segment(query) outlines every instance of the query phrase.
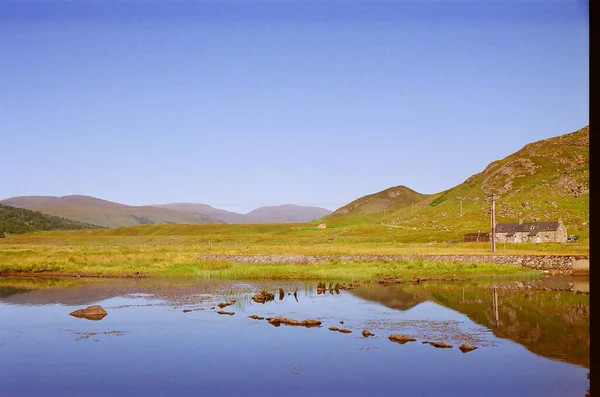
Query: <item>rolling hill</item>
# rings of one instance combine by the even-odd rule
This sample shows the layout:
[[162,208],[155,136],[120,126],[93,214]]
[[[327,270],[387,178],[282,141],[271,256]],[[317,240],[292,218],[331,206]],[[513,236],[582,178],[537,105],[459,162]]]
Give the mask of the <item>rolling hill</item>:
[[402,185],[395,187],[389,188],[379,192],[362,197],[334,211],[332,215],[347,215],[370,214],[390,212],[406,207],[423,200],[429,196],[429,195],[419,193]]
[[[333,226],[364,223],[389,225],[399,230],[410,230],[413,237],[420,236],[420,240],[435,241],[441,231],[447,237],[460,240],[464,231],[490,231],[489,210],[490,206],[489,195],[496,195],[496,218],[498,223],[507,222],[555,221],[562,218],[569,234],[589,236],[589,125],[574,132],[528,144],[518,151],[500,160],[492,162],[481,172],[471,176],[461,184],[439,193],[430,195],[415,203],[383,214],[376,204],[372,209],[363,204],[363,213],[355,210],[343,211],[351,207],[352,203],[342,207],[324,219]],[[384,191],[354,201],[353,203],[377,203],[371,196],[385,195]]]
[[99,228],[101,226],[74,221],[67,219],[53,216],[22,208],[18,208],[0,204],[0,238],[10,234],[19,234],[37,231],[70,230],[90,229]]
[[302,223],[323,217],[331,213],[332,212],[324,208],[316,207],[295,205],[289,204],[277,206],[267,206],[258,208],[244,215],[249,219],[249,223]]
[[155,206],[157,207],[202,214],[218,219],[226,223],[235,224],[240,224],[247,223],[245,215],[216,208],[206,204],[186,203],[170,203]]
[[320,218],[332,212],[323,208],[317,207],[293,205],[289,204],[277,206],[267,206],[258,208],[245,214],[227,211],[215,208],[205,204],[183,203],[167,203],[158,207],[174,209],[205,214],[211,217],[219,219],[227,223],[234,224],[280,223],[303,223]]
[[82,222],[109,227],[129,226],[133,225],[162,223],[173,224],[193,224],[224,223],[223,221],[201,214],[151,206],[130,206],[112,202],[88,196],[73,195],[60,197],[46,196],[34,196],[14,197],[0,201],[1,204],[35,210],[47,214]]

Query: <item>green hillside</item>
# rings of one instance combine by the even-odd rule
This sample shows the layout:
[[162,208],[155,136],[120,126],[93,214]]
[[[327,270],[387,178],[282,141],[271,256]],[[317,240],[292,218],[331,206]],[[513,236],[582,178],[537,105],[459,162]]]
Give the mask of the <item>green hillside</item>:
[[92,229],[101,227],[99,226],[70,220],[63,218],[47,215],[39,212],[26,209],[13,207],[0,204],[0,238],[10,234],[19,234],[37,231],[69,230]]
[[324,219],[325,221],[340,224],[365,223],[377,222],[384,218],[387,214],[391,214],[400,209],[409,207],[414,204],[424,200],[431,196],[419,193],[405,186],[399,185],[379,192],[362,197],[338,209]]
[[[429,196],[417,203],[383,214],[380,210],[360,215],[349,212],[344,215],[339,212],[353,203],[343,207],[324,219],[332,227],[353,224],[385,224],[396,232],[406,231],[406,238],[415,242],[449,240],[461,241],[464,232],[490,231],[489,196],[493,194],[497,196],[496,207],[496,222],[537,221],[555,221],[562,218],[569,234],[580,235],[583,240],[589,238],[589,125],[575,132],[529,144],[510,156],[492,163],[481,172],[472,176],[461,184],[442,192]],[[365,200],[369,195],[354,202]]]

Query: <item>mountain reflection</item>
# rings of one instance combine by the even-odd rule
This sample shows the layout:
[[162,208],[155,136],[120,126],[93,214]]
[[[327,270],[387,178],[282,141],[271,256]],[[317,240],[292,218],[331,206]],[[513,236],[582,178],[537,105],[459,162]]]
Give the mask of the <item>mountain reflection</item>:
[[420,303],[429,300],[464,314],[473,321],[490,329],[497,337],[509,339],[522,345],[535,354],[580,365],[589,368],[590,364],[589,296],[568,291],[522,290],[518,289],[496,289],[497,299],[497,308],[494,302],[494,289],[491,285],[457,284],[448,283],[444,284],[425,283],[418,285],[398,285],[389,287],[365,286],[351,292],[357,296],[370,301],[381,303],[390,308],[401,310],[407,310]]

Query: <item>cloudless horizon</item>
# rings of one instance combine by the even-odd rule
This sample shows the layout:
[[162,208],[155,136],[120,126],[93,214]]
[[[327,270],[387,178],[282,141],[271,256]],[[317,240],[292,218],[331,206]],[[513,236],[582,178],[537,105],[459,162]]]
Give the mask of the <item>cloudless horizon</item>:
[[0,197],[86,195],[130,205],[192,202],[243,213],[262,206],[288,204],[318,206],[333,210],[357,198],[400,184],[422,193],[436,193],[455,186],[493,162],[514,153],[528,143],[572,132],[589,124],[589,25],[587,0],[434,0],[184,1],[70,0],[0,1]]

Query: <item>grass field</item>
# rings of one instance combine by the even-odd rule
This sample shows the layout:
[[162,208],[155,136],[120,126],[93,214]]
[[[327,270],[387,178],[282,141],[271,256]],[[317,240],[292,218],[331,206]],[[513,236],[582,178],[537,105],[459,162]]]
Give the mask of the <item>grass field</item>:
[[[302,225],[280,225],[148,225],[107,229],[61,232],[41,232],[22,235],[13,235],[0,240],[0,272],[21,272],[43,274],[125,276],[140,274],[148,276],[180,276],[249,279],[257,278],[288,279],[371,280],[390,275],[404,278],[417,277],[443,277],[534,276],[536,272],[518,267],[477,264],[443,264],[418,261],[400,261],[383,263],[332,260],[326,263],[305,265],[283,264],[239,264],[203,259],[201,255],[210,254],[260,255],[387,255],[490,254],[489,243],[446,243],[444,234],[438,233],[438,241],[422,242],[410,242],[419,239],[413,231],[372,225],[319,229]],[[560,245],[556,243],[536,244],[497,244],[497,254],[527,254],[582,255],[589,254],[589,245],[583,242]]]

